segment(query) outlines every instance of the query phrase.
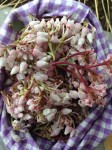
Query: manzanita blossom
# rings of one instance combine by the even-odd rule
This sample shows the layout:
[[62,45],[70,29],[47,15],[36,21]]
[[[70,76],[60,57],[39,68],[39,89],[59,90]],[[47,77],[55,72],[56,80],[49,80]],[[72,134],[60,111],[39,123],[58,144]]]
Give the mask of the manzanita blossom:
[[[14,130],[23,131],[23,132],[28,129],[33,132],[42,137],[50,139],[62,140],[66,140],[70,137],[75,136],[76,132],[76,127],[86,118],[89,111],[88,107],[93,107],[94,105],[103,106],[107,103],[104,98],[106,95],[108,86],[104,80],[112,76],[112,54],[109,54],[106,59],[100,62],[97,61],[97,55],[94,50],[93,45],[95,38],[95,34],[96,30],[90,23],[84,22],[82,23],[73,21],[70,17],[64,16],[60,18],[56,17],[50,18],[43,18],[39,20],[35,18],[29,22],[28,26],[22,31],[19,39],[15,42],[6,46],[0,44],[0,69],[4,69],[8,76],[10,81],[11,85],[9,92],[3,91],[1,92],[3,96],[7,111],[11,117],[11,123]],[[18,142],[22,140],[20,136],[15,134],[12,132],[12,137],[14,141]]]

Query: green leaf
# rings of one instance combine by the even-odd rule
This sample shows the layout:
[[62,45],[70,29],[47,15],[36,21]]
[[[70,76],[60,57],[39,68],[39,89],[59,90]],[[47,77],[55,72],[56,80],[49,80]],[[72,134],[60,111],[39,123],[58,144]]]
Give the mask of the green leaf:
[[71,59],[66,60],[70,63],[73,63],[73,60]]
[[8,25],[11,27],[16,31],[19,32],[24,28],[25,28],[25,26],[23,22],[18,20],[19,21],[14,21]]

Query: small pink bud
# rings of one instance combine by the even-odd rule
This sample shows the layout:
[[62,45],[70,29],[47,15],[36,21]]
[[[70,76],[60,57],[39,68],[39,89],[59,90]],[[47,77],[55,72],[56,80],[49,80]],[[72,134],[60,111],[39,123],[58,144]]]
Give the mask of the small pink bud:
[[26,104],[28,105],[32,105],[34,101],[32,100],[34,99],[29,99]]
[[43,110],[43,115],[46,116],[50,114],[51,113],[51,109],[47,108]]
[[49,30],[52,26],[52,24],[49,20],[47,23],[47,27]]
[[80,31],[82,26],[81,25],[80,23],[75,23],[74,26],[76,32],[79,32]]
[[21,73],[17,74],[16,76],[19,82],[20,79],[21,80],[25,79],[25,74]]
[[14,66],[12,69],[10,74],[13,75],[18,73],[20,69],[19,66]]
[[68,126],[70,125],[67,125],[64,132],[65,135],[69,134],[72,130],[72,127]]
[[51,99],[58,102],[62,100],[61,99],[58,95],[53,92],[52,92],[50,96]]
[[46,23],[45,19],[42,19],[42,21],[40,23],[43,28],[46,27]]
[[34,57],[40,56],[42,52],[41,53],[42,49],[36,45],[34,48],[32,53]]
[[54,19],[52,17],[50,21],[51,25],[54,25]]
[[83,100],[79,100],[78,103],[81,107],[85,107],[85,101]]
[[9,55],[7,58],[7,63],[10,68],[12,68],[14,65],[15,61],[15,57],[13,55]]
[[72,111],[72,109],[65,108],[64,107],[61,111],[63,115],[67,115],[71,113]]
[[71,97],[69,93],[66,93],[64,97],[63,101],[67,101],[71,100]]
[[67,28],[71,28],[71,30],[74,26],[74,20],[68,20],[66,26]]
[[24,54],[23,57],[24,60],[27,60],[28,58],[26,54]]
[[13,106],[10,106],[6,105],[7,111],[8,113],[13,114],[14,113],[14,109]]
[[48,37],[48,33],[44,32],[37,32],[37,37],[49,38]]
[[82,46],[85,42],[85,40],[82,36],[80,39],[79,37],[78,44],[80,46]]
[[20,73],[23,73],[25,70],[26,72],[26,70],[28,66],[29,65],[25,62],[21,62],[20,67]]
[[21,140],[21,139],[18,135],[14,134],[12,135],[11,135],[13,140],[16,142],[20,142]]
[[78,88],[79,87],[79,83],[77,81],[73,81],[72,83],[75,88]]
[[56,20],[54,24],[54,27],[56,27],[60,26],[60,23],[59,18],[56,18]]
[[69,95],[70,93],[70,95],[73,99],[77,99],[79,96],[78,97],[78,92],[74,90],[70,90]]
[[14,108],[14,112],[15,114],[19,114],[19,110],[16,108]]
[[19,112],[20,112],[24,111],[24,107],[22,106],[18,106],[17,108]]
[[90,44],[94,43],[93,42],[94,36],[92,33],[88,33],[87,36],[87,38]]
[[34,25],[35,32],[36,31],[41,31],[43,27],[41,24],[36,24],[38,25]]
[[79,87],[82,91],[86,91],[86,89],[83,83],[82,84],[81,82]]
[[41,36],[38,36],[36,39],[36,43],[40,46],[44,45],[43,44],[44,42],[45,44],[48,40],[45,38]]
[[23,113],[19,113],[18,116],[18,118],[23,118],[24,114],[23,116]]
[[51,39],[49,40],[54,43],[59,43],[60,41],[57,36],[52,35]]
[[33,104],[28,107],[29,109],[29,110],[33,111],[35,107],[35,105]]
[[78,91],[78,95],[81,100],[83,100],[87,98],[87,94],[86,93],[82,91]]
[[30,27],[33,28],[35,28],[33,27],[41,22],[39,21],[33,21],[29,22]]
[[25,103],[25,99],[24,96],[21,96],[18,102],[19,105],[20,103],[20,105]]
[[75,45],[78,40],[80,36],[78,33],[77,35],[73,36],[71,40],[71,46],[75,46]]
[[88,34],[89,30],[87,27],[83,27],[81,37],[84,37]]
[[48,63],[46,61],[40,60],[36,62],[36,66],[39,68],[44,68],[48,66]]
[[45,57],[44,57],[40,59],[44,61],[48,61],[52,58],[50,57],[52,56],[48,55]]
[[65,24],[66,26],[67,22],[67,17],[65,16],[63,16],[61,20],[61,24]]
[[23,120],[29,120],[33,117],[29,114],[25,114],[23,118]]
[[0,60],[0,68],[5,67],[7,62],[7,59],[5,57],[1,57]]
[[34,74],[33,78],[34,77],[36,81],[42,81],[42,82],[47,80],[48,79],[48,75],[41,72],[37,72],[36,74]]
[[52,113],[48,115],[47,114],[46,118],[48,122],[51,122],[55,117],[55,113]]

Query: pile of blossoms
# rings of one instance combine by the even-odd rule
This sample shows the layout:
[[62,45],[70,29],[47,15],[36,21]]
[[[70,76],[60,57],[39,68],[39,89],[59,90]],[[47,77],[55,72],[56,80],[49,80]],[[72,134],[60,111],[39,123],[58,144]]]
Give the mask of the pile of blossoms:
[[82,23],[77,23],[64,15],[62,18],[55,18],[36,20],[31,21],[27,26],[21,33],[18,39],[14,42],[6,46],[0,45],[0,68],[5,70],[10,79],[13,83],[10,87],[9,92],[2,91],[3,96],[7,111],[10,114],[12,126],[14,130],[24,131],[24,130],[28,129],[35,133],[39,136],[50,139],[66,139],[75,136],[75,128],[86,118],[88,114],[88,109],[86,109],[95,105],[104,106],[105,104],[104,98],[106,94],[107,85],[105,82],[103,75],[98,72],[97,69],[103,68],[109,77],[111,76],[112,70],[112,56],[110,53],[105,60],[99,63],[97,61],[96,57],[97,55],[94,50],[93,45],[95,38],[95,34],[96,30],[91,24],[87,22]]

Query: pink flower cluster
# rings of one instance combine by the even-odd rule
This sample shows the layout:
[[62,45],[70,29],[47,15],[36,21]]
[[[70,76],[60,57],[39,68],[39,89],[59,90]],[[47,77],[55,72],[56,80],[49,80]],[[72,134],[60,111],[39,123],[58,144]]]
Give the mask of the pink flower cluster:
[[12,125],[14,130],[18,130],[22,131],[24,127],[28,128],[40,136],[46,138],[65,139],[69,137],[73,137],[75,134],[75,129],[80,123],[87,115],[88,111],[88,106],[91,107],[96,104],[100,106],[104,106],[105,104],[104,98],[106,94],[107,84],[105,83],[103,75],[97,72],[97,69],[105,69],[108,76],[112,76],[112,55],[110,54],[108,55],[106,60],[105,60],[100,63],[97,62],[97,56],[93,49],[92,45],[95,39],[95,34],[96,30],[91,24],[86,22],[82,23],[77,23],[70,19],[65,16],[61,18],[54,18],[38,20],[32,20],[29,24],[21,34],[20,38],[10,44],[6,46],[0,45],[0,68],[4,68],[12,81],[13,81],[13,85],[11,86],[8,94],[4,91],[2,91],[7,110],[7,112],[11,115],[12,119]]

